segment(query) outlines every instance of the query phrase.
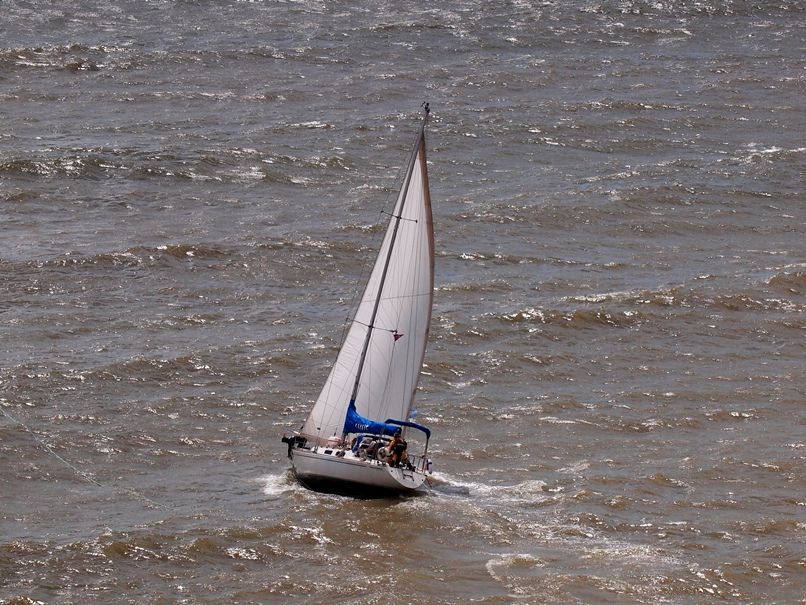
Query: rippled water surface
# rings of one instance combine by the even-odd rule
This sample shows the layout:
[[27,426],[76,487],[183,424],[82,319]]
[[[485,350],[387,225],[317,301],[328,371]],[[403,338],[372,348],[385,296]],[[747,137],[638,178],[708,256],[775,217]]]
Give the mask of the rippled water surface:
[[[0,26],[0,603],[56,603],[557,603],[806,603],[804,440],[806,268],[804,4],[792,1],[612,2],[91,2],[2,2]],[[418,419],[432,427],[435,471],[430,492],[411,499],[364,501],[307,492],[290,478],[281,434],[301,424],[333,361],[356,289],[379,241],[382,210],[395,194],[424,99],[430,101],[429,162],[438,254],[432,337],[417,399]]]

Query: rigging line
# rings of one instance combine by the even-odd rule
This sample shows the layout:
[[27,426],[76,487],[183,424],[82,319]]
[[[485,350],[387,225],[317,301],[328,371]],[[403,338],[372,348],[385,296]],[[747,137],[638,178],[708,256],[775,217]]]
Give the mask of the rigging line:
[[58,454],[47,442],[38,435],[27,425],[13,416],[0,406],[0,412],[7,418],[25,429],[43,449],[60,461],[77,475],[86,481],[104,489],[113,489],[121,492],[125,492],[155,506],[166,510],[171,508],[148,497],[131,488],[107,485],[101,483],[84,471],[83,471]]
[[[420,298],[425,296],[429,296],[430,292],[419,292],[421,293],[409,294],[403,294],[395,296],[383,296],[381,300],[385,301],[400,300],[407,299]],[[354,321],[351,317],[348,316],[345,321],[349,322]],[[364,299],[360,302],[372,302],[372,299]]]
[[417,223],[419,222],[418,219],[404,218],[406,217],[396,215],[392,213],[382,210],[381,213],[400,220]]
[[377,326],[371,326],[367,324],[356,319],[353,319],[353,322],[363,326],[367,328],[392,333],[397,333],[397,329],[382,328]]

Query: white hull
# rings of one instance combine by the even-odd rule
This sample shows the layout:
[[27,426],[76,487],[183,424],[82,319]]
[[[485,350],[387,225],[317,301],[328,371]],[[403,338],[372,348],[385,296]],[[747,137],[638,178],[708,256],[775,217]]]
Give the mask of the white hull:
[[355,456],[348,449],[343,457],[335,456],[337,450],[321,450],[317,452],[294,447],[291,451],[292,457],[292,466],[297,479],[305,486],[318,491],[350,494],[367,497],[375,497],[387,495],[412,493],[422,486],[427,474],[414,470],[392,467],[385,463],[377,460],[363,460]]

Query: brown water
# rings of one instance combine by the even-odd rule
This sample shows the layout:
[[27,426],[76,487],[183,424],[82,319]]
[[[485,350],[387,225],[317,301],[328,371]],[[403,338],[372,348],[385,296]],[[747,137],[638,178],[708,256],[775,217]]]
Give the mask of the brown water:
[[[804,436],[806,273],[803,2],[512,2],[378,3],[82,2],[3,2],[0,6],[0,530],[0,603],[641,603],[806,603]],[[424,99],[432,103],[429,155],[437,237],[437,287],[432,336],[417,403],[419,420],[433,428],[434,486],[424,497],[368,502],[310,493],[291,480],[281,434],[301,424],[335,356],[350,301],[378,242],[380,212],[396,190]]]

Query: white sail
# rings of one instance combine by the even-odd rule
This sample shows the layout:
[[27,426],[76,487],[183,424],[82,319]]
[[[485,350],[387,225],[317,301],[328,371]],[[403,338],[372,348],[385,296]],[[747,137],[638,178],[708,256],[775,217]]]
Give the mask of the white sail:
[[[407,173],[376,261],[356,313],[331,372],[301,431],[310,439],[326,440],[334,435],[341,436],[347,409],[358,378],[355,407],[359,414],[372,420],[383,421],[389,419],[408,420],[424,356],[429,328],[433,295],[434,247],[431,205],[428,184],[424,131],[422,127],[408,167]],[[376,303],[377,310],[363,366],[358,377],[360,362]]]

